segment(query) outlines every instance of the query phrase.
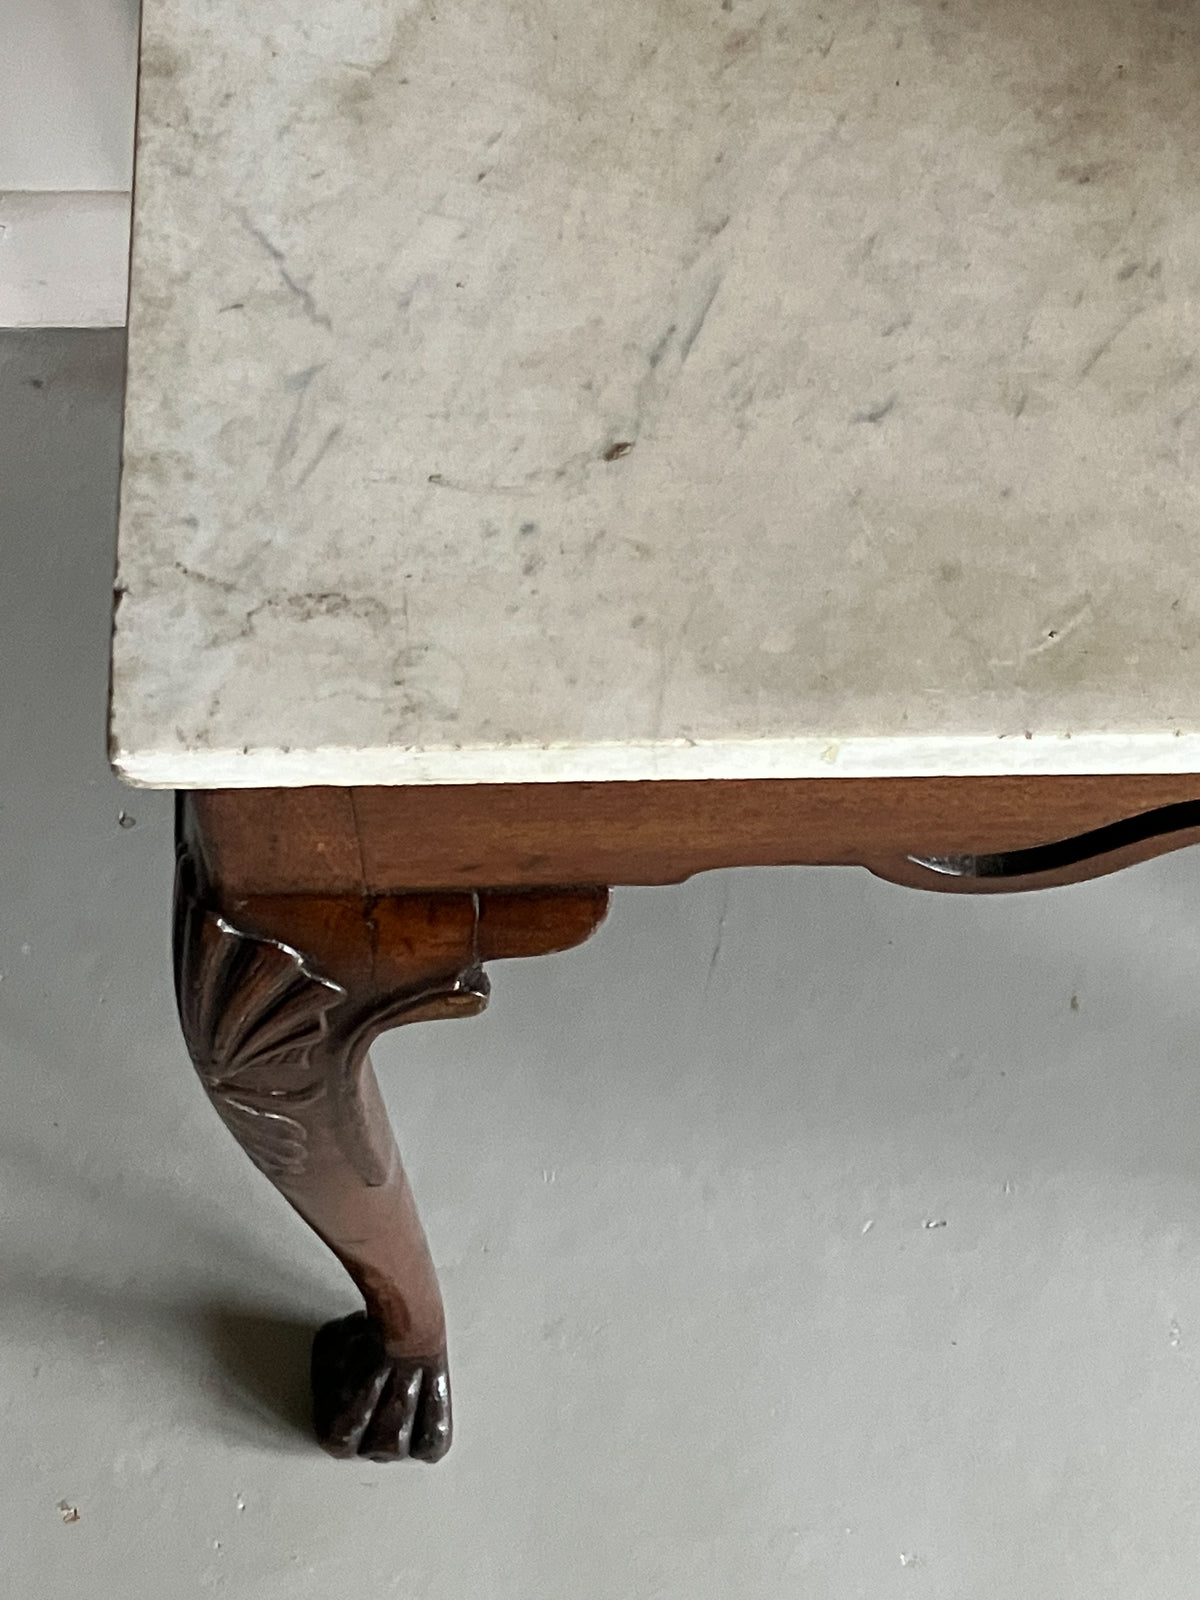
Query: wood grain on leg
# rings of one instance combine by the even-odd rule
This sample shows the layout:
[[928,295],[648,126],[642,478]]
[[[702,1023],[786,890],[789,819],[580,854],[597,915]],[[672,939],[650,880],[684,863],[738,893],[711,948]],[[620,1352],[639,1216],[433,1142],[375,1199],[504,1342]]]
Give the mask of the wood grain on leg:
[[313,1347],[314,1414],[320,1441],[335,1455],[438,1460],[450,1446],[451,1422],[445,1319],[433,1263],[367,1053],[380,1031],[410,1022],[475,1014],[487,1003],[485,960],[564,949],[586,938],[604,916],[608,893],[602,889],[527,894],[449,893],[375,897],[287,894],[230,898],[206,873],[194,822],[183,805],[176,906],[176,974],[180,1015],[192,1060],[219,1115],[253,1161],[339,1258],[365,1298],[364,1312],[322,1329]]

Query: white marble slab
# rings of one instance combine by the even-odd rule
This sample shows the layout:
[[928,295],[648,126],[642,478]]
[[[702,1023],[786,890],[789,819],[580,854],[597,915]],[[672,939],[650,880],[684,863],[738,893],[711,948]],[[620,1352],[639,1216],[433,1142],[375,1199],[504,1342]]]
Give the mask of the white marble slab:
[[131,780],[160,785],[372,783],[931,772],[1200,770],[1200,93],[1200,7],[1140,0],[607,0],[309,1],[146,0],[114,690],[113,760]]

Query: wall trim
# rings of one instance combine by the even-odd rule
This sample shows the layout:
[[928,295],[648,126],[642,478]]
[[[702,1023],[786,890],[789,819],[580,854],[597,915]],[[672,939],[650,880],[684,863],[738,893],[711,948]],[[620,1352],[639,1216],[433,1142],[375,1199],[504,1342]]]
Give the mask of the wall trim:
[[131,195],[124,191],[0,191],[0,328],[123,326],[126,316]]

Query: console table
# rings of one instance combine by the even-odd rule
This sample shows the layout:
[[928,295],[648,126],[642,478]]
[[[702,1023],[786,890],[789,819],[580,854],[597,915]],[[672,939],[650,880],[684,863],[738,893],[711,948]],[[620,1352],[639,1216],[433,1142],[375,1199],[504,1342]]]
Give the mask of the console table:
[[438,1460],[452,1436],[445,1324],[435,1272],[366,1053],[382,1028],[480,1010],[487,962],[569,948],[599,925],[611,885],[664,883],[732,864],[849,863],[927,889],[988,892],[1070,882],[1200,838],[1200,561],[1198,557],[1200,178],[1193,66],[1200,22],[1177,8],[1099,0],[1056,6],[844,0],[553,0],[440,7],[430,0],[282,0],[263,14],[220,0],[145,0],[127,398],[113,666],[112,760],[130,782],[179,790],[176,980],[187,1047],[217,1111],[252,1159],[339,1257],[363,1293],[365,1311],[321,1330],[312,1355],[317,1436],[333,1454]]

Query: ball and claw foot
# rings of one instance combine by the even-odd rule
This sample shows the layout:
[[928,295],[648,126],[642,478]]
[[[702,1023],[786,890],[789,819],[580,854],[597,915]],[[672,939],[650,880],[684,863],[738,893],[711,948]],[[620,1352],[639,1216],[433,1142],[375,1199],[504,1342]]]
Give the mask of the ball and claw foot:
[[312,1354],[312,1382],[315,1432],[322,1447],[336,1458],[364,1457],[379,1462],[408,1459],[436,1462],[448,1452],[452,1436],[450,1391],[445,1353],[424,1358],[390,1354],[380,1324],[363,1311],[324,1326],[315,1337]]

